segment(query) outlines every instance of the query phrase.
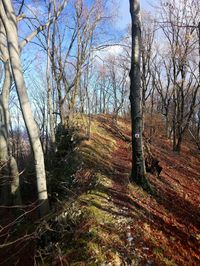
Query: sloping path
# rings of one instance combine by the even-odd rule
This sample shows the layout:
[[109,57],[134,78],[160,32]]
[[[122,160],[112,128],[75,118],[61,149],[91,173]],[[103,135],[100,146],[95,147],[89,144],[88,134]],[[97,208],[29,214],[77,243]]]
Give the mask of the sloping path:
[[[115,170],[112,174],[112,186],[108,191],[109,196],[112,198],[112,202],[120,212],[118,218],[120,221],[120,216],[124,216],[122,234],[124,234],[124,242],[127,243],[126,250],[126,256],[130,258],[130,262],[134,265],[166,265],[182,265],[186,266],[195,265],[199,265],[200,261],[199,252],[199,239],[200,241],[199,220],[200,214],[198,206],[199,199],[187,198],[195,195],[197,187],[192,188],[189,184],[189,178],[191,175],[191,181],[197,180],[199,173],[195,173],[195,167],[189,169],[187,160],[182,166],[183,155],[174,160],[172,155],[170,160],[171,153],[166,143],[161,146],[161,143],[154,147],[157,152],[158,157],[164,170],[160,178],[154,176],[150,176],[151,183],[153,184],[157,192],[157,196],[153,197],[148,195],[139,188],[128,183],[128,176],[130,172],[131,154],[130,145],[120,138],[118,134],[114,134],[112,129],[113,138],[115,137],[117,149],[112,154],[112,165]],[[177,166],[174,174],[166,170],[166,164],[170,164],[169,160],[175,162]],[[179,173],[179,179],[174,186],[174,179]],[[164,153],[159,153],[161,147],[168,151]],[[185,168],[185,175],[181,174],[180,168]]]

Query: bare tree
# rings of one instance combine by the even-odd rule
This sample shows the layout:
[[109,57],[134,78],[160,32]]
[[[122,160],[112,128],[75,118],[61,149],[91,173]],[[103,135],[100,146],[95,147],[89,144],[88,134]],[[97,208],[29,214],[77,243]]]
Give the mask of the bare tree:
[[157,101],[157,109],[165,118],[165,122],[166,134],[167,138],[171,138],[172,128],[172,96],[173,92],[172,87],[172,79],[171,81],[172,72],[171,74],[172,68],[172,61],[171,59],[166,57],[167,56],[158,56],[153,65],[152,73],[154,81],[154,85],[156,90],[160,97],[159,97],[161,104],[160,102],[161,107]]
[[[71,17],[73,22],[71,26],[65,23],[63,29],[55,25],[52,31],[52,37],[51,54],[53,77],[55,82],[57,99],[59,108],[58,113],[59,114],[62,127],[66,127],[73,121],[73,113],[77,111],[78,96],[82,97],[85,93],[83,91],[79,91],[83,88],[82,83],[85,71],[87,72],[87,67],[90,62],[91,52],[94,45],[95,37],[98,31],[98,28],[104,18],[104,14],[103,1],[99,0],[94,1],[91,5],[88,5],[87,1],[77,0],[74,4],[74,8]],[[67,43],[66,40],[66,33],[67,37]]]
[[[47,106],[49,122],[50,132],[50,149],[51,153],[52,151],[56,152],[57,148],[56,147],[55,128],[54,130],[55,125],[53,111],[52,93],[51,80],[51,53],[50,49],[51,37],[51,24],[49,24],[47,28],[47,65],[46,69],[47,85]],[[52,5],[53,4],[49,3],[48,10],[48,20],[50,20],[51,14]],[[56,20],[52,23],[55,24]],[[55,8],[55,3],[54,6]]]
[[152,76],[152,63],[155,57],[154,53],[154,49],[155,29],[156,31],[154,17],[150,15],[150,14],[146,12],[142,12],[142,19],[141,17],[142,22],[141,31],[142,29],[141,36],[142,40],[141,55],[141,77],[142,93],[142,97],[143,115],[144,117],[145,111],[145,105],[152,92],[153,87],[151,86]]
[[[39,136],[39,132],[35,121],[32,113],[24,80],[22,68],[20,60],[20,50],[29,42],[40,32],[49,26],[53,22],[55,21],[65,6],[67,1],[64,0],[58,9],[54,17],[52,17],[48,20],[46,24],[40,25],[34,30],[23,40],[19,44],[18,38],[17,23],[21,18],[15,14],[11,1],[2,1],[0,4],[0,19],[2,23],[5,33],[9,58],[8,59],[13,78],[17,92],[20,105],[30,140],[30,141],[34,156],[37,181],[38,194],[38,198],[40,202],[40,212],[41,216],[47,213],[49,208],[48,203],[48,199],[46,181],[46,177],[44,163],[44,157],[42,148]],[[24,4],[23,0],[18,14],[20,14]],[[14,187],[20,183],[14,182]],[[15,191],[15,187],[11,190]]]
[[1,116],[0,114],[1,119],[0,124],[0,162],[4,165],[3,169],[5,170],[4,174],[6,178],[2,179],[3,183],[1,190],[1,203],[8,205],[12,203],[15,204],[21,204],[21,199],[19,185],[19,174],[17,164],[15,158],[13,157],[9,147],[9,95],[12,82],[9,57],[8,51],[6,47],[6,35],[5,30],[3,24],[0,19],[0,45],[1,59],[4,65],[4,80],[0,97],[0,110]]
[[190,27],[190,25],[195,23],[198,18],[198,11],[191,8],[196,0],[185,0],[184,2],[176,3],[176,1],[171,1],[168,3],[162,3],[161,6],[162,9],[160,26],[168,43],[169,51],[169,55],[171,59],[172,69],[171,76],[170,74],[172,85],[172,103],[173,113],[172,122],[173,144],[173,150],[179,153],[181,149],[181,145],[183,138],[183,136],[188,126],[196,105],[196,98],[199,87],[199,81],[196,77],[196,73],[198,69],[198,65],[192,58],[196,48],[196,32],[194,27]]
[[[123,108],[125,99],[127,95],[128,90],[127,88],[129,84],[128,83],[128,68],[125,64],[125,63],[119,55],[110,55],[105,61],[106,63],[108,83],[109,85],[109,91],[112,101],[111,101],[113,108],[113,118],[114,122],[117,122],[117,119],[119,115]],[[101,102],[102,98],[100,96],[100,104]],[[101,94],[104,94],[105,97],[105,92]]]
[[29,136],[34,155],[37,180],[38,194],[38,198],[41,203],[40,208],[40,213],[43,217],[49,210],[47,190],[45,169],[43,152],[39,136],[39,132],[32,113],[31,108],[29,101],[27,92],[20,60],[20,54],[18,38],[17,27],[17,21],[16,16],[10,1],[2,1],[0,5],[0,17],[5,29],[6,33],[7,43],[9,54],[9,58],[10,60],[12,73],[16,88],[22,112]]
[[148,182],[146,176],[145,163],[143,149],[142,114],[141,76],[141,70],[140,72],[141,62],[141,34],[140,11],[140,0],[130,0],[130,10],[132,22],[132,57],[131,62],[130,81],[131,79],[130,94],[131,111],[132,121],[132,171],[131,180],[144,188],[149,188]]

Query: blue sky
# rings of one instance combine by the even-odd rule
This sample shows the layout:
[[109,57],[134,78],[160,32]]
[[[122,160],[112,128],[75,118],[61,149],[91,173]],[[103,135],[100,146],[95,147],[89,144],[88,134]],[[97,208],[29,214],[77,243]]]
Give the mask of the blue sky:
[[[116,27],[121,28],[119,29],[124,29],[130,22],[129,4],[129,0],[116,0],[119,4],[119,18],[117,22],[116,23]],[[151,1],[152,0],[141,0],[141,9],[148,10],[146,11],[151,11],[152,9],[151,4],[155,3],[155,0]]]

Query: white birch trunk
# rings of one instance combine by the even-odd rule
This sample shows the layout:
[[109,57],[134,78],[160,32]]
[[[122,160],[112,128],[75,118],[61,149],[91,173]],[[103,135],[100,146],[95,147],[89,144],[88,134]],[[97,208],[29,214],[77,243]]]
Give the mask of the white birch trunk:
[[[1,188],[1,203],[4,205],[10,205],[11,203],[15,205],[17,204],[21,204],[21,199],[19,183],[19,174],[17,164],[15,158],[10,154],[9,149],[9,94],[12,81],[10,67],[8,50],[7,49],[6,35],[4,27],[2,22],[0,20],[0,48],[3,64],[4,62],[4,80],[0,97],[0,118],[1,116],[0,123],[0,160],[5,166],[3,170],[3,185]],[[14,184],[15,189],[12,188]]]

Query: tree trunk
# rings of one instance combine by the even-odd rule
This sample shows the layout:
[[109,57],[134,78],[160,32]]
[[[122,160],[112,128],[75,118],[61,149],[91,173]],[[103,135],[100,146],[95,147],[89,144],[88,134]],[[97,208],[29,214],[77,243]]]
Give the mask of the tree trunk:
[[12,204],[15,205],[20,205],[22,203],[20,189],[20,183],[18,167],[15,159],[12,155],[9,160],[10,173],[11,179],[11,186]]
[[[9,148],[9,94],[12,81],[10,70],[9,56],[6,43],[6,35],[4,27],[2,22],[0,20],[0,50],[3,57],[4,63],[4,80],[0,97],[0,118],[1,116],[0,125],[0,161],[5,165],[2,170],[3,178],[2,177],[3,184],[1,188],[1,203],[4,205],[10,205],[11,203],[16,204],[21,204],[21,198],[19,184],[19,176],[17,164],[15,158],[9,154],[12,153]],[[18,184],[17,193],[16,192],[17,197],[17,201],[15,201],[16,197],[15,196],[12,200],[11,196],[12,186],[14,184]]]
[[76,71],[76,75],[75,79],[74,90],[72,91],[72,95],[71,100],[69,104],[69,122],[68,120],[69,126],[73,125],[73,121],[75,109],[76,104],[78,95],[78,90],[80,89],[81,75],[81,70],[83,59],[83,46],[81,38],[81,21],[80,17],[81,13],[79,14],[80,11],[77,9],[78,10],[77,15],[77,54]]
[[182,139],[180,136],[177,140],[177,141],[174,146],[173,149],[174,152],[180,154],[181,150]]
[[171,133],[169,119],[167,114],[165,117],[165,124],[166,136],[169,140],[171,137]]
[[130,81],[131,79],[130,92],[131,113],[132,121],[132,170],[131,181],[132,181],[146,189],[149,188],[148,182],[146,178],[145,162],[144,157],[143,151],[142,120],[142,108],[141,75],[140,67],[141,61],[141,37],[140,14],[140,4],[139,0],[130,0],[130,10],[132,21],[132,57],[131,62]]
[[0,160],[8,160],[9,155],[8,154],[8,96],[11,83],[11,80],[9,68],[9,64],[7,61],[5,64],[5,75],[4,82],[1,95],[0,96]]
[[5,30],[2,22],[0,19],[0,51],[3,58],[4,66],[4,80],[0,97],[0,160],[4,160],[7,161],[8,159],[8,138],[9,118],[8,104],[9,98],[9,92],[11,85],[11,76],[9,62],[9,58],[8,51],[6,47],[7,43]]
[[46,176],[44,162],[44,157],[41,143],[40,141],[38,129],[32,113],[23,75],[20,59],[20,53],[19,48],[16,17],[10,0],[3,0],[0,4],[0,17],[4,25],[6,32],[7,42],[10,60],[12,72],[22,112],[25,123],[28,133],[30,141],[34,156],[36,173],[37,181],[38,197],[40,205],[39,209],[40,211],[40,215],[42,216],[48,213],[49,209],[47,190],[46,180]]
[[[49,120],[50,136],[50,152],[56,152],[57,150],[56,145],[56,141],[54,129],[54,121],[53,112],[52,93],[52,89],[50,81],[51,66],[50,65],[51,60],[50,47],[50,36],[51,38],[50,30],[50,26],[52,25],[49,25],[47,29],[47,66],[46,70],[47,84],[47,103]],[[51,4],[49,4],[49,15],[48,19],[50,20],[50,14]]]

